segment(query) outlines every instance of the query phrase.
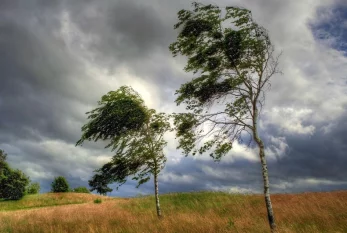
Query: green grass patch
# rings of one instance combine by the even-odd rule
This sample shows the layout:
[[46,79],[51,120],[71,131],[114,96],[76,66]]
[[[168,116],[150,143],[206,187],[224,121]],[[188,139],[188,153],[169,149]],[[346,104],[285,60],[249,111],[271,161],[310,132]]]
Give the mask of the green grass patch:
[[39,208],[41,207],[54,206],[74,204],[81,204],[90,202],[94,200],[95,196],[92,194],[85,194],[63,193],[49,193],[45,194],[41,194],[29,195],[24,196],[21,200],[0,200],[0,211],[11,211],[25,209]]
[[[163,211],[175,211],[184,212],[197,211],[201,213],[204,213],[210,209],[220,209],[222,215],[226,214],[230,214],[230,211],[226,210],[225,206],[229,204],[232,205],[241,205],[245,203],[245,195],[239,194],[230,194],[221,192],[201,191],[202,192],[182,193],[172,193],[168,194],[160,195],[160,204]],[[155,199],[153,194],[152,196],[138,197],[134,198],[131,203],[122,203],[121,207],[136,213],[140,213],[147,210],[155,210]]]

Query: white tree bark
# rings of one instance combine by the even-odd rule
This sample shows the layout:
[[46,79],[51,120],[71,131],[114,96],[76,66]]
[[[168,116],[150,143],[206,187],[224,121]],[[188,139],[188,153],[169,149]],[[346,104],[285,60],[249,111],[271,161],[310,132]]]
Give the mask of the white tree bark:
[[158,182],[158,174],[156,171],[154,174],[154,178],[155,194],[156,208],[157,212],[157,216],[160,217],[161,217],[161,211],[159,199],[159,195]]

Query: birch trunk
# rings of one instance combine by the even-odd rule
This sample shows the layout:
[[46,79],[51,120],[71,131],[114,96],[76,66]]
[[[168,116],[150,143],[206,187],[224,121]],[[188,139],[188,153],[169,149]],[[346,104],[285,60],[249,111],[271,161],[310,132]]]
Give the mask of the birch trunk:
[[160,217],[161,217],[161,212],[159,198],[158,183],[158,174],[159,173],[155,172],[154,177],[155,194],[156,208],[157,212],[157,216]]
[[267,164],[265,156],[264,145],[263,141],[260,138],[258,134],[257,122],[258,114],[258,110],[259,109],[255,108],[253,120],[253,137],[259,148],[259,155],[261,163],[262,169],[262,173],[264,185],[264,194],[267,211],[268,215],[268,219],[271,231],[273,233],[277,232],[276,227],[274,215],[271,201],[270,197],[269,182]]

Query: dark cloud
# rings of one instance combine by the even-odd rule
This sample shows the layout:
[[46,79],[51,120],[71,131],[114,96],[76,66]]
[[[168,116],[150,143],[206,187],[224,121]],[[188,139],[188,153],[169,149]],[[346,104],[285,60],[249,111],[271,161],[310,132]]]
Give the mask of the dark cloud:
[[[49,190],[54,176],[65,175],[72,186],[86,185],[94,170],[102,165],[113,153],[103,149],[105,143],[86,143],[81,147],[73,147],[81,134],[80,128],[87,121],[85,112],[94,108],[101,95],[124,84],[134,85],[143,80],[145,90],[154,96],[158,108],[173,112],[185,106],[174,108],[174,92],[184,82],[191,79],[191,75],[182,72],[186,58],[178,57],[173,59],[168,47],[178,33],[172,28],[177,20],[177,11],[191,6],[189,1],[161,1],[155,0],[143,2],[125,0],[113,1],[104,0],[48,1],[40,0],[24,1],[2,0],[0,6],[0,147],[8,152],[11,165],[24,171],[40,182],[44,192]],[[271,124],[265,124],[262,134],[268,147],[277,148],[271,138],[284,137],[288,147],[284,155],[276,155],[277,159],[269,158],[270,181],[274,192],[288,192],[345,189],[346,165],[345,146],[347,131],[343,85],[338,85],[325,77],[345,76],[344,61],[310,49],[306,26],[292,14],[305,14],[308,10],[300,3],[289,2],[284,5],[272,0],[254,1],[242,1],[243,6],[252,8],[255,18],[267,27],[276,45],[285,52],[283,64],[286,75],[276,77],[265,108],[292,106],[293,111],[288,120],[293,120],[291,126],[298,124],[303,128],[314,126],[315,130],[312,135],[286,130],[285,117],[280,117]],[[194,191],[207,189],[262,192],[260,163],[237,157],[232,161],[225,158],[219,163],[204,159],[182,158],[177,163],[169,159],[181,152],[169,149],[167,166],[160,176],[160,192]],[[136,182],[131,180],[111,194],[123,196],[152,193],[153,187],[152,181],[135,190]],[[325,20],[317,30],[329,29],[332,34],[342,32],[341,28],[330,30]],[[308,108],[312,113],[305,115],[295,114],[303,108]],[[220,5],[240,4],[239,1],[219,1]],[[125,67],[129,74],[129,81],[121,71]],[[336,11],[342,17],[346,13],[341,9]],[[328,98],[333,93],[336,103]],[[328,132],[321,128],[330,124]],[[315,115],[324,120],[311,119]],[[323,86],[327,90],[320,95]],[[325,86],[328,81],[333,84]]]
[[[160,6],[149,2],[143,2],[124,0],[111,2],[106,1],[98,2],[93,2],[89,5],[75,6],[69,9],[71,20],[86,35],[93,36],[97,39],[90,43],[89,51],[93,51],[94,60],[108,69],[111,74],[117,74],[117,70],[124,65],[129,68],[130,73],[140,77],[147,82],[159,86],[164,86],[170,94],[159,92],[160,98],[164,101],[172,101],[174,98],[172,94],[180,85],[182,79],[186,76],[178,72],[172,67],[170,59],[172,56],[168,48],[175,39],[176,32],[172,29],[176,21],[176,12],[187,4],[172,4],[168,1],[160,1]],[[169,11],[172,15],[164,14],[171,7]]]
[[288,145],[290,145],[290,153],[279,161],[278,160],[277,173],[284,177],[295,178],[312,178],[325,179],[333,181],[344,181],[347,174],[346,168],[347,160],[345,153],[347,146],[345,142],[347,141],[347,125],[345,122],[346,116],[342,117],[328,134],[318,130],[310,137],[294,135],[287,135],[286,138]]

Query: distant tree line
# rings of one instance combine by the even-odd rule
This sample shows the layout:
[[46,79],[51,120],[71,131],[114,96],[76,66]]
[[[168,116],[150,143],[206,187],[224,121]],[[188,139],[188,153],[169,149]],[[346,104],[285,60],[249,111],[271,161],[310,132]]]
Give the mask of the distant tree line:
[[[28,176],[20,170],[11,168],[7,162],[7,155],[4,150],[0,150],[0,199],[7,200],[18,200],[22,198],[26,195],[38,194],[41,188],[39,182],[32,182]],[[51,185],[51,192],[65,192],[86,193],[90,193],[90,191],[87,187],[81,186],[71,189],[65,177],[61,176],[57,176],[54,180]]]
[[58,176],[57,178],[56,176],[51,184],[51,192],[56,193],[66,192],[85,193],[90,193],[90,191],[87,187],[81,186],[71,189],[69,184],[65,177],[63,176]]

